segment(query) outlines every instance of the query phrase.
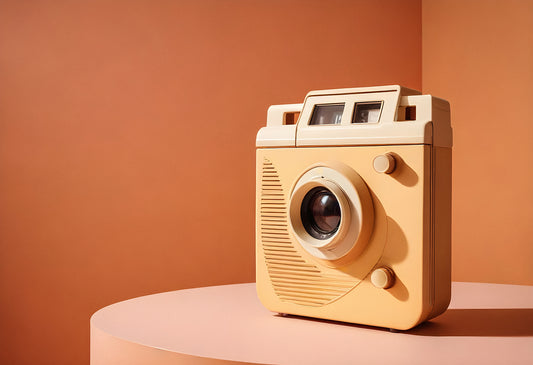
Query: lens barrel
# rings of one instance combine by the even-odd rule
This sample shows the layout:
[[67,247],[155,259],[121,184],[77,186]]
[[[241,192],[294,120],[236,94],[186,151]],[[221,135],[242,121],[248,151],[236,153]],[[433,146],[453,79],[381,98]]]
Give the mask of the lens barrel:
[[301,219],[303,225],[308,234],[317,239],[322,240],[328,239],[336,233],[339,227],[341,219],[341,210],[339,202],[333,193],[328,189],[324,187],[315,187],[306,194],[302,202],[300,211]]

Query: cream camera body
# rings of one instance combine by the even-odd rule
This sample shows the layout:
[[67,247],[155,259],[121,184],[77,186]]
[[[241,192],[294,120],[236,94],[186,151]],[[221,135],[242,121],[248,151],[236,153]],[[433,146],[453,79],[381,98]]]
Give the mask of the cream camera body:
[[[316,91],[308,93],[303,104],[277,105],[269,108],[266,126],[257,134],[256,175],[256,268],[258,296],[267,309],[276,312],[406,330],[445,311],[450,301],[451,271],[450,241],[451,237],[451,158],[452,134],[449,105],[446,101],[398,86],[375,87]],[[291,117],[300,112],[297,123],[292,123]]]

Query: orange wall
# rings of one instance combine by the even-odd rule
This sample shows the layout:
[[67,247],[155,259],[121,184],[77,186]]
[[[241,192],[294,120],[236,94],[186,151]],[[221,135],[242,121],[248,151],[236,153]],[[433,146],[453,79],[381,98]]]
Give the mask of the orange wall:
[[458,0],[433,1],[423,1],[423,91],[447,98],[452,105],[452,124],[454,129],[453,192],[453,280],[524,284],[533,284],[533,42],[533,0],[495,1]]
[[421,88],[421,1],[162,1],[12,1],[0,3],[0,363],[13,364],[80,364],[88,362],[90,314],[108,304],[139,295],[196,286],[254,281],[254,134],[265,121],[269,104],[300,102],[308,91],[313,89],[398,83],[413,88]]

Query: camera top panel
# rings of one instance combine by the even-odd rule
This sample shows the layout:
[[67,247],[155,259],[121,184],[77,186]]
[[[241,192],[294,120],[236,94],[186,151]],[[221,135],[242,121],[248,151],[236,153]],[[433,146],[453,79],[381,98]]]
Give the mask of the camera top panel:
[[309,92],[303,104],[275,105],[268,109],[267,125],[258,132],[256,143],[257,147],[287,147],[410,144],[431,144],[450,148],[452,144],[452,132],[450,124],[449,102],[429,95],[421,95],[418,91],[394,85],[391,86],[325,90]]

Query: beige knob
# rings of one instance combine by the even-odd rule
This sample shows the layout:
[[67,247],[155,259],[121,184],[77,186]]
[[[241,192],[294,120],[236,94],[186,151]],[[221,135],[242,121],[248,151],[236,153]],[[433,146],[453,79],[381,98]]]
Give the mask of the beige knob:
[[386,153],[386,154],[375,157],[373,161],[373,166],[375,170],[379,173],[384,173],[388,174],[392,173],[395,169],[396,165],[396,160],[392,154],[388,153]]
[[374,286],[381,289],[385,289],[390,288],[394,284],[394,280],[395,276],[393,270],[384,266],[373,271],[371,275],[371,281]]

